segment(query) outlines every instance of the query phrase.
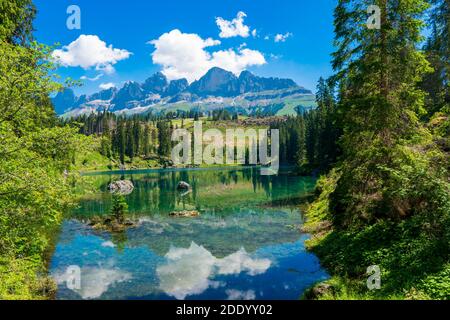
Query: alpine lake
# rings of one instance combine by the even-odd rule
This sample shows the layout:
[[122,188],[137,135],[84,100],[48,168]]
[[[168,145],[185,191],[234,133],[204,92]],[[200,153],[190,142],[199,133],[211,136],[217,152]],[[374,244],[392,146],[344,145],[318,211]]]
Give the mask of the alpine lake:
[[[315,283],[327,279],[328,275],[321,267],[316,256],[304,249],[304,241],[310,237],[299,230],[304,220],[300,207],[313,191],[316,179],[309,177],[299,177],[288,169],[281,169],[277,176],[262,176],[258,167],[246,168],[177,169],[145,170],[121,172],[92,173],[85,177],[96,192],[82,197],[77,206],[67,214],[55,241],[55,247],[50,260],[50,274],[58,284],[56,299],[159,300],[175,299],[182,300],[248,300],[299,299],[304,291]],[[112,196],[108,189],[109,183],[122,179],[131,180],[134,186],[133,192],[125,197],[128,207],[127,219],[133,221],[134,225],[119,232],[112,232],[93,228],[89,222],[93,217],[109,216],[112,206]],[[175,217],[172,212],[195,211],[200,215],[195,217]],[[189,190],[180,191],[176,188],[181,180],[192,186]]]

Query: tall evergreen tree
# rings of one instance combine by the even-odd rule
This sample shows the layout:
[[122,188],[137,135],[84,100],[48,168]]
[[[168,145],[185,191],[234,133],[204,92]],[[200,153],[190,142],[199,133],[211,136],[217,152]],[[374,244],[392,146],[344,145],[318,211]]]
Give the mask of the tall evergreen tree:
[[157,123],[158,135],[158,154],[163,157],[165,157],[170,156],[171,150],[171,136],[170,123],[167,121],[161,121]]
[[429,117],[433,116],[434,113],[442,110],[448,114],[450,111],[450,42],[450,1],[446,0],[430,0],[432,7],[429,21],[432,27],[432,31],[425,45],[424,49],[428,60],[433,68],[433,72],[427,75],[422,82],[422,87],[428,94],[426,105]]
[[126,133],[123,120],[119,120],[117,125],[116,134],[116,141],[117,149],[119,157],[121,164],[125,164],[126,140]]
[[[418,88],[417,84],[430,69],[423,53],[417,49],[422,39],[421,31],[424,24],[422,20],[424,11],[427,7],[426,1],[420,0],[405,1],[383,0],[340,0],[335,11],[335,27],[337,51],[333,55],[333,66],[336,72],[334,79],[339,85],[339,109],[342,114],[343,133],[341,144],[344,151],[344,161],[341,167],[341,177],[332,196],[332,205],[337,225],[345,225],[361,219],[368,220],[385,216],[397,217],[409,209],[401,208],[394,203],[401,200],[395,195],[397,170],[403,170],[399,165],[399,158],[404,151],[400,146],[413,135],[418,125],[417,116],[424,113],[423,104],[425,93]],[[381,29],[367,28],[367,8],[374,3],[381,9]]]
[[125,132],[126,137],[125,154],[129,157],[131,161],[134,157],[135,151],[135,143],[133,131],[133,123],[130,121],[126,121]]
[[138,120],[134,120],[133,123],[133,140],[132,138],[134,145],[134,156],[139,156],[141,152],[141,137],[142,133],[141,132],[141,125]]
[[142,141],[142,148],[143,154],[145,157],[149,155],[150,151],[150,144],[151,134],[149,126],[146,124],[144,127]]
[[317,89],[316,98],[318,106],[318,122],[319,120],[318,129],[318,148],[317,155],[319,168],[325,172],[336,161],[338,154],[338,148],[337,141],[340,135],[337,122],[337,116],[336,103],[334,97],[334,90],[330,83],[322,78],[320,77]]

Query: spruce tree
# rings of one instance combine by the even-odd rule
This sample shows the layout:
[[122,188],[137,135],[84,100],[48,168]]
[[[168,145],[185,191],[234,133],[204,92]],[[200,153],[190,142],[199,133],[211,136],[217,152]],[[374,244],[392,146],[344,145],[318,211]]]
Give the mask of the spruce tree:
[[161,121],[157,123],[158,135],[158,155],[162,157],[167,157],[170,155],[171,149],[171,136],[170,123],[167,121]]
[[134,120],[133,123],[133,136],[134,152],[134,156],[139,156],[141,151],[141,134],[142,136],[141,130],[141,126],[139,122],[140,121]]
[[151,134],[149,125],[146,124],[144,129],[143,138],[143,153],[146,158],[150,153],[150,146]]
[[125,162],[126,140],[126,136],[124,124],[123,120],[119,120],[117,125],[116,136],[116,140],[118,153],[121,164],[124,164]]
[[[424,113],[423,103],[425,96],[424,92],[418,88],[418,83],[430,69],[423,53],[417,48],[422,39],[421,32],[424,25],[422,18],[428,3],[422,0],[402,1],[384,0],[340,0],[335,11],[335,42],[338,49],[333,56],[333,66],[336,74],[333,80],[339,85],[339,100],[338,107],[342,115],[343,135],[341,139],[341,145],[344,151],[341,176],[332,195],[331,209],[335,212],[335,225],[347,225],[360,220],[370,221],[383,217],[397,217],[409,209],[404,196],[400,197],[396,193],[398,178],[404,168],[399,165],[401,157],[407,157],[403,145],[417,133],[416,129],[418,125],[417,116]],[[381,9],[381,29],[368,28],[366,22],[368,17],[367,8],[375,3]]]
[[442,111],[448,115],[450,111],[450,42],[450,1],[446,0],[430,0],[432,7],[429,22],[432,27],[432,31],[425,45],[424,49],[428,60],[433,68],[433,72],[427,75],[422,82],[422,87],[428,94],[426,101],[426,105],[428,113],[428,118],[432,117],[435,112]]
[[128,120],[126,120],[126,125],[125,129],[126,139],[125,153],[130,159],[130,161],[132,161],[134,157],[135,151],[135,138],[133,132],[133,125],[132,121]]

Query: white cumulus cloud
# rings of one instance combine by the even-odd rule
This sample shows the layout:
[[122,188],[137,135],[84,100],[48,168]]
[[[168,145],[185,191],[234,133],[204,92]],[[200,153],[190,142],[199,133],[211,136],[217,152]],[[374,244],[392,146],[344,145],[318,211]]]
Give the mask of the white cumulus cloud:
[[52,56],[55,61],[66,67],[80,67],[84,69],[94,68],[109,74],[115,71],[113,65],[122,60],[129,58],[132,53],[124,49],[117,49],[110,45],[109,46],[96,35],[80,35],[76,40],[61,49],[54,50]]
[[220,30],[221,31],[219,35],[222,38],[228,38],[240,36],[245,38],[249,36],[250,28],[244,24],[244,19],[247,15],[241,11],[237,13],[236,18],[231,21],[226,20],[221,17],[216,17],[216,23]]
[[266,61],[262,53],[258,51],[245,48],[241,48],[237,52],[231,49],[218,51],[213,53],[212,56],[213,57],[211,61],[214,66],[220,67],[224,69],[232,72],[236,74],[240,74],[240,72],[244,70],[248,67],[254,65],[262,65],[266,63]]
[[264,65],[266,61],[263,54],[258,51],[245,48],[241,48],[236,51],[232,49],[215,51],[216,52],[209,53],[206,48],[218,45],[222,42],[210,38],[206,39],[202,39],[199,35],[195,34],[182,33],[180,30],[176,29],[160,36],[158,39],[149,42],[154,45],[155,50],[152,54],[153,63],[161,65],[163,69],[162,71],[169,80],[184,78],[191,82],[200,78],[212,67],[219,67],[237,74],[250,66]]
[[99,88],[103,90],[108,90],[108,89],[116,87],[116,85],[115,84],[110,82],[111,83],[103,83],[99,85]]
[[278,43],[279,42],[285,42],[288,38],[293,36],[293,34],[289,32],[288,32],[284,34],[279,34],[275,35],[274,41]]

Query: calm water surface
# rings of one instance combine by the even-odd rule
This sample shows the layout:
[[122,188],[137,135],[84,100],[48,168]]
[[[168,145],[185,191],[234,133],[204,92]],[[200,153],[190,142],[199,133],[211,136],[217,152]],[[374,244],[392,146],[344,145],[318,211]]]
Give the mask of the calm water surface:
[[[100,191],[83,199],[63,224],[51,262],[51,273],[58,283],[57,299],[280,299],[298,299],[307,288],[316,282],[328,278],[316,257],[304,249],[304,241],[309,237],[299,232],[298,227],[302,222],[302,215],[298,206],[313,189],[314,179],[294,176],[288,172],[275,176],[261,176],[258,168],[242,169],[138,171],[121,175],[108,173],[89,176],[93,189]],[[134,192],[126,197],[129,207],[129,217],[138,222],[138,226],[118,234],[93,230],[86,222],[90,217],[109,214],[111,206],[111,196],[106,189],[110,182],[121,178],[132,180],[135,186]],[[170,211],[195,210],[202,212],[199,218],[174,218],[169,216]],[[68,269],[72,266],[78,266],[81,273],[79,289],[72,281],[67,287]],[[188,193],[177,192],[176,187],[179,181],[191,183],[192,191]]]

